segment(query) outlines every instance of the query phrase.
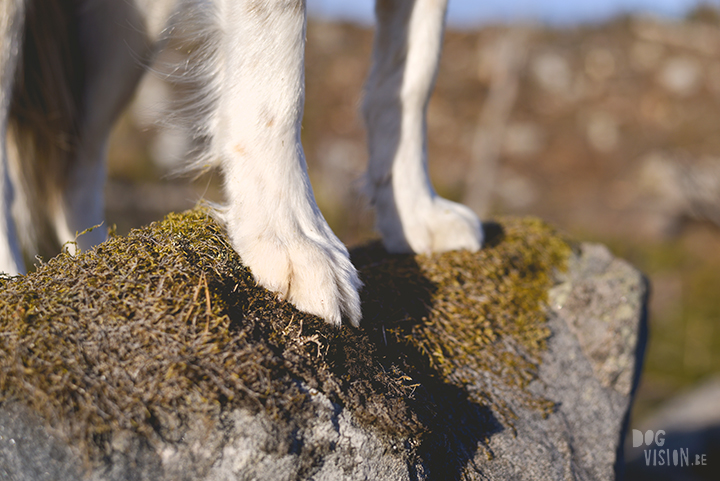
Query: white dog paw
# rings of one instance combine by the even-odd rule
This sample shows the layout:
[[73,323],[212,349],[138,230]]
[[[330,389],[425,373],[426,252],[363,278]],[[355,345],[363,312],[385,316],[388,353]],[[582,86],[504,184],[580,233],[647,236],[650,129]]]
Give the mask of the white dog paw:
[[439,197],[434,197],[431,212],[426,214],[428,221],[426,225],[430,244],[420,252],[441,252],[464,249],[476,251],[482,247],[483,239],[483,234],[481,222],[472,210],[465,206]]
[[338,239],[311,238],[294,234],[292,239],[282,238],[278,236],[258,240],[251,248],[243,248],[237,249],[245,263],[250,269],[258,283],[269,290],[278,294],[280,298],[287,300],[300,310],[321,317],[331,324],[339,327],[344,316],[355,327],[359,326],[361,318],[361,306],[359,290],[362,286],[356,270],[350,261],[348,251]]
[[384,243],[388,251],[396,253],[427,253],[466,249],[472,251],[478,251],[483,245],[483,234],[481,222],[471,209],[465,206],[440,197],[435,197],[428,203],[424,203],[424,207],[415,206],[402,222],[397,217],[381,219],[380,229],[383,234]]

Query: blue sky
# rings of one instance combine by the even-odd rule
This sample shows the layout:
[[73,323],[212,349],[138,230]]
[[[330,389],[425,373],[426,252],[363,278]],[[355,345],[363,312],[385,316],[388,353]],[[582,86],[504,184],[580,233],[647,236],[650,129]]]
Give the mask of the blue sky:
[[[455,0],[449,0],[448,23],[466,27],[492,22],[510,22],[520,20],[537,21],[556,24],[568,24],[599,21],[624,12],[645,12],[668,16],[676,16],[681,15],[700,3],[710,4],[716,6],[720,5],[720,0],[633,0]],[[367,23],[372,22],[373,0],[306,0],[310,14],[327,18],[346,19]]]

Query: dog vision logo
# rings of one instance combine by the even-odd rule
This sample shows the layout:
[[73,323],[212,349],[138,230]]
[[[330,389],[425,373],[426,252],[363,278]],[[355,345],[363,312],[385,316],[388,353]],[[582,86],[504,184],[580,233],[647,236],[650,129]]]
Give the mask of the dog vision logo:
[[689,448],[664,448],[665,442],[665,430],[659,430],[655,432],[648,430],[644,433],[633,428],[633,448],[637,448],[645,446],[644,455],[646,466],[670,466],[674,467],[703,466],[707,465],[706,455],[694,453],[692,459]]

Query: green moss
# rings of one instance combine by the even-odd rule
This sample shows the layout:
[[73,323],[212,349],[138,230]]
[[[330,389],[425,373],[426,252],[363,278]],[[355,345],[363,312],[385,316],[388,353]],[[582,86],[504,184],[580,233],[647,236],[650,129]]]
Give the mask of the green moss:
[[196,209],[131,232],[127,237],[112,237],[105,243],[74,258],[63,253],[24,277],[4,279],[0,296],[0,390],[3,400],[20,400],[87,449],[93,459],[107,450],[109,432],[123,428],[145,435],[158,428],[157,419],[169,412],[181,419],[201,412],[212,418],[222,409],[242,406],[301,423],[311,387],[323,391],[336,403],[348,407],[360,421],[399,437],[448,443],[433,437],[447,420],[445,412],[463,406],[467,413],[485,405],[509,420],[513,408],[488,386],[486,390],[473,373],[490,373],[482,378],[507,386],[507,392],[522,403],[546,410],[549,404],[524,391],[535,375],[548,332],[545,323],[546,293],[552,282],[554,269],[562,266],[570,248],[538,220],[506,220],[490,229],[490,244],[479,253],[456,252],[430,256],[390,256],[376,243],[351,253],[366,286],[362,292],[365,317],[361,329],[329,327],[320,319],[300,312],[257,285],[208,213]]

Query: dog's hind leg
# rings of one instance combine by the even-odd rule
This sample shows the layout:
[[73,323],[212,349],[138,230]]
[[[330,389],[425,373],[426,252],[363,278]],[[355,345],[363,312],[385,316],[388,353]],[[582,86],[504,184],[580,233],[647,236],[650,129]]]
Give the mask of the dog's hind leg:
[[213,89],[216,96],[216,110],[210,120],[212,154],[219,159],[223,167],[228,205],[226,223],[232,244],[260,284],[284,297],[301,310],[320,316],[334,325],[340,325],[342,316],[357,326],[361,316],[358,290],[361,284],[345,247],[332,232],[317,207],[309,181],[300,136],[304,97],[305,0],[218,0],[219,40]]
[[20,248],[15,225],[11,211],[13,199],[13,187],[10,177],[10,168],[7,144],[7,131],[14,79],[17,65],[20,57],[25,5],[23,0],[3,0],[0,4],[0,271],[14,275],[24,271]]
[[376,211],[376,223],[387,249],[392,252],[439,252],[456,249],[478,250],[482,243],[482,229],[479,221],[473,212],[466,207],[439,197],[434,191],[428,176],[426,134],[426,113],[428,101],[434,84],[440,53],[447,0],[377,0],[376,13],[378,24],[374,42],[373,65],[367,82],[363,109],[368,132],[369,150],[369,165],[366,180],[366,188]]
[[[8,119],[9,169],[17,189],[12,207],[21,240],[29,256],[37,252],[53,254],[57,251],[56,243],[65,244],[74,253],[76,234],[104,222],[105,151],[108,137],[115,119],[129,98],[142,72],[142,62],[150,48],[144,33],[143,18],[131,3],[112,0],[28,0],[25,5],[22,41]],[[107,228],[100,228],[77,238],[77,245],[84,250],[105,239]]]
[[[69,159],[60,195],[49,204],[52,220],[58,239],[62,243],[74,241],[78,233],[104,222],[104,191],[106,172],[106,152],[108,140],[114,122],[131,97],[149,59],[152,51],[152,43],[145,33],[144,19],[131,2],[120,2],[109,0],[90,0],[83,3],[77,12],[78,43],[80,62],[83,70],[82,85],[82,95],[78,98],[77,113],[77,139],[73,147],[73,158]],[[103,225],[77,238],[77,247],[84,250],[106,240],[107,227]],[[71,243],[67,246],[72,253],[75,245]]]

